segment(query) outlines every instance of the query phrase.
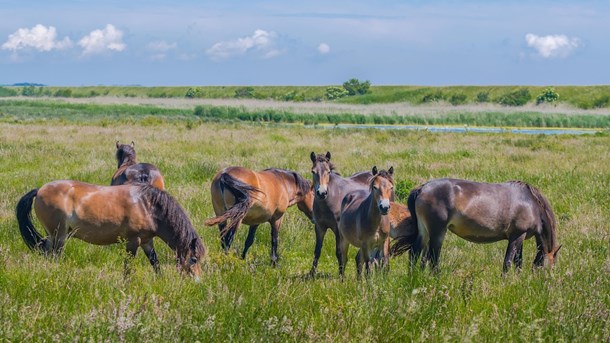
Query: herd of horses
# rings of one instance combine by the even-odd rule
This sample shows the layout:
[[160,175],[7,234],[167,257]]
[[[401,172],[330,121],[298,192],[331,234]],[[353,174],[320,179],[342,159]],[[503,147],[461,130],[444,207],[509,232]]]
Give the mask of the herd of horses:
[[[357,247],[356,263],[358,276],[365,267],[367,275],[373,265],[387,271],[390,257],[409,251],[409,262],[413,267],[419,261],[423,269],[429,263],[432,271],[438,271],[442,244],[447,230],[471,242],[484,243],[508,240],[503,266],[504,274],[513,266],[521,269],[523,241],[533,236],[538,249],[533,266],[553,265],[560,247],[557,242],[555,217],[548,201],[535,187],[520,181],[500,183],[485,183],[454,179],[433,179],[411,190],[406,206],[394,201],[394,168],[378,171],[377,167],[342,178],[331,160],[331,153],[317,154],[311,152],[313,183],[294,171],[272,168],[257,172],[236,165],[217,172],[211,183],[211,196],[215,216],[205,221],[206,226],[219,226],[221,245],[225,252],[229,251],[236,232],[242,223],[250,227],[241,257],[245,258],[260,224],[267,222],[271,225],[271,263],[275,266],[278,260],[278,234],[287,208],[294,205],[314,223],[316,242],[310,275],[315,276],[325,235],[329,228],[334,234],[340,275],[344,275],[349,246]],[[16,215],[22,239],[30,249],[52,256],[60,254],[68,237],[75,237],[92,244],[105,245],[125,241],[127,254],[133,258],[140,247],[157,273],[160,269],[152,238],[158,237],[175,252],[177,269],[199,280],[201,276],[201,262],[207,254],[205,247],[184,210],[175,199],[166,192],[162,173],[152,164],[137,162],[134,143],[120,144],[116,141],[117,168],[109,187],[70,180],[53,181],[27,193],[17,202]],[[48,234],[44,238],[33,226],[32,209]]]

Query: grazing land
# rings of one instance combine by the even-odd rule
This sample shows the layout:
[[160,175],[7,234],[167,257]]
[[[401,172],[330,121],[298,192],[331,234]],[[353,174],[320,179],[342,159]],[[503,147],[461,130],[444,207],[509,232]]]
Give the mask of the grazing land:
[[[194,116],[192,106],[186,109],[122,104],[110,107],[89,104],[41,105],[36,100],[29,105],[4,101],[0,108],[0,192],[0,339],[8,341],[196,341],[384,341],[606,341],[610,339],[610,137],[606,133],[580,136],[528,136],[512,134],[460,134],[364,129],[334,130],[281,125],[270,122],[211,121]],[[377,166],[384,169],[394,165],[397,199],[404,204],[411,188],[431,178],[453,177],[492,182],[520,179],[538,187],[551,203],[558,220],[558,240],[563,245],[554,270],[530,270],[536,249],[534,239],[524,242],[524,271],[500,275],[506,242],[473,245],[448,232],[444,245],[439,274],[409,269],[406,255],[391,259],[391,272],[357,280],[354,261],[356,249],[351,246],[345,280],[338,277],[333,234],[326,235],[317,279],[308,278],[314,247],[314,226],[295,208],[289,209],[280,233],[280,265],[274,269],[269,264],[270,237],[268,224],[261,226],[246,260],[239,259],[236,250],[242,248],[247,230],[242,227],[228,257],[221,252],[217,228],[203,227],[203,221],[213,215],[209,191],[212,176],[224,166],[239,165],[254,169],[273,167],[292,169],[310,178],[309,153],[328,151],[343,175]],[[28,251],[18,232],[13,210],[19,198],[28,191],[55,179],[72,179],[107,185],[116,167],[114,159],[115,141],[135,142],[139,161],[156,164],[165,176],[167,190],[182,204],[210,252],[201,284],[177,274],[172,251],[159,240],[156,244],[163,272],[156,276],[142,252],[131,262],[132,275],[123,277],[124,247],[119,244],[107,247],[93,246],[74,239],[67,242],[63,256],[52,260]]]

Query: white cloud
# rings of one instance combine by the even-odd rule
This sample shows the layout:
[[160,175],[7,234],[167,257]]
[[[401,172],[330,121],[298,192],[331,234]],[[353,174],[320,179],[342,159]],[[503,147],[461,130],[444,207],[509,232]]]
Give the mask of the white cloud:
[[154,42],[150,42],[147,46],[148,49],[152,51],[162,52],[166,52],[170,50],[174,49],[177,47],[177,43],[169,43],[165,41],[152,41]]
[[67,37],[65,37],[61,40],[57,40],[57,35],[55,27],[51,26],[47,27],[39,24],[30,29],[26,28],[21,28],[12,34],[10,34],[7,41],[2,45],[2,49],[16,51],[29,48],[46,52],[56,49],[64,49],[72,46],[71,40]]
[[321,43],[317,48],[318,52],[321,54],[326,54],[330,52],[330,47],[329,45],[325,43]]
[[566,57],[576,49],[582,45],[580,39],[575,37],[571,38],[565,35],[555,35],[539,36],[535,34],[529,33],[524,36],[528,46],[534,48],[541,57],[545,58]]
[[83,49],[83,54],[86,55],[106,52],[107,51],[115,51],[119,52],[123,51],[126,47],[122,40],[123,36],[123,32],[117,29],[113,25],[109,24],[102,30],[94,30],[82,38],[78,43]]
[[272,31],[269,32],[261,29],[257,29],[252,36],[243,37],[232,41],[225,41],[216,43],[210,48],[206,52],[211,58],[217,60],[230,58],[234,56],[243,55],[252,50],[261,51],[263,58],[271,58],[280,55],[282,51],[275,49],[275,41],[277,37],[276,33]]

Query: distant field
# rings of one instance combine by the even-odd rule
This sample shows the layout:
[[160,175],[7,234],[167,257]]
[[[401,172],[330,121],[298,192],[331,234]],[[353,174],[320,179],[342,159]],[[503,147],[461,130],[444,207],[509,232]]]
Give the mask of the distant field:
[[[0,341],[193,341],[332,342],[487,341],[602,342],[610,340],[610,190],[609,136],[528,136],[512,134],[438,134],[427,132],[360,130],[337,130],[234,121],[212,122],[196,118],[192,106],[171,109],[152,106],[73,104],[57,105],[42,102],[14,103],[0,102],[0,193]],[[246,261],[220,251],[217,228],[204,228],[202,222],[213,214],[209,192],[210,180],[219,169],[233,164],[258,169],[277,167],[292,169],[311,179],[309,153],[329,151],[343,175],[371,168],[395,166],[397,199],[402,203],[411,188],[431,178],[453,177],[492,182],[520,179],[537,186],[548,198],[558,218],[558,239],[562,246],[555,269],[531,271],[536,242],[529,240],[524,243],[524,271],[500,275],[506,243],[471,244],[448,232],[444,245],[439,276],[408,268],[406,256],[393,259],[388,275],[373,274],[369,279],[356,280],[354,259],[355,249],[351,247],[345,280],[338,278],[333,235],[327,234],[320,264],[320,277],[313,280],[306,278],[313,256],[314,238],[313,225],[294,208],[289,210],[280,234],[280,265],[274,269],[269,266],[269,225],[262,225]],[[63,257],[51,261],[28,251],[20,237],[13,213],[17,200],[28,191],[55,179],[73,179],[107,185],[115,168],[114,141],[136,142],[139,161],[155,163],[165,175],[168,191],[182,204],[210,252],[202,283],[198,284],[177,274],[171,251],[158,240],[156,244],[163,272],[157,277],[141,252],[132,263],[134,272],[127,280],[122,276],[124,246],[100,247],[69,239]],[[237,233],[236,250],[244,246],[245,226]]]
[[[173,87],[101,86],[79,87],[0,87],[0,96],[13,96],[22,95],[34,97],[44,96],[55,97],[82,98],[101,97],[175,98],[226,99],[236,98],[247,99],[272,100],[292,102],[316,102],[327,101],[327,86],[195,86]],[[510,106],[521,106],[525,104],[536,104],[536,98],[548,87],[534,86],[455,86],[437,87],[415,86],[392,86],[372,85],[367,94],[342,98],[332,101],[337,103],[354,104],[376,104],[407,103],[413,105],[443,103],[454,105],[477,104],[502,104]],[[601,109],[610,107],[610,86],[602,85],[598,86],[553,86],[559,97],[555,103],[564,104],[581,109]]]

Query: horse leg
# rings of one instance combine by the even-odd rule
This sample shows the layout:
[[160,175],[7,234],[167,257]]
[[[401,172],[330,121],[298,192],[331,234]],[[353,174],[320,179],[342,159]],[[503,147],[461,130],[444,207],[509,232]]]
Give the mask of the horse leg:
[[130,262],[135,258],[137,251],[138,248],[140,244],[140,239],[136,237],[131,239],[127,241],[126,245],[126,249],[127,255],[124,262],[124,276],[128,276],[130,273]]
[[316,223],[314,226],[315,228],[315,232],[316,240],[314,252],[314,257],[312,265],[310,272],[310,277],[314,277],[316,273],[319,259],[321,253],[324,237],[326,233],[326,228],[323,228]]
[[523,259],[522,257],[523,249],[523,241],[517,245],[516,246],[516,253],[513,260],[515,267],[517,271],[520,271],[522,267],[522,263]]
[[542,240],[542,236],[541,238],[540,234],[535,234],[536,243],[537,247],[537,253],[533,263],[533,267],[542,267],[544,263],[544,257],[545,255]]
[[148,259],[154,270],[156,274],[160,273],[160,268],[159,263],[156,252],[155,252],[153,243],[153,239],[150,239],[149,241],[141,245],[142,248]]
[[366,276],[367,278],[370,276],[371,270],[371,264],[375,261],[370,259],[370,252],[368,248],[367,248],[365,244],[360,250],[362,263],[365,267]]
[[390,247],[390,238],[389,236],[385,239],[383,247],[383,254],[382,269],[385,273],[389,271],[389,267]]
[[357,270],[357,274],[358,278],[360,278],[362,273],[362,266],[364,262],[362,256],[362,249],[359,249],[355,257],[355,259]]
[[281,216],[280,218],[274,221],[270,222],[271,226],[271,258],[272,266],[275,267],[277,266],[277,262],[279,258],[277,251],[278,246],[279,234],[279,229],[281,225],[283,216],[282,218]]
[[344,276],[344,272],[347,261],[347,257],[349,246],[349,242],[343,237],[338,233],[337,236],[336,253],[339,264],[339,275],[343,277]]
[[430,261],[430,266],[433,273],[438,273],[440,270],[439,264],[442,245],[446,231],[442,230],[434,239],[431,235],[429,247],[427,252],[428,258]]
[[[224,236],[221,237],[221,246],[224,250],[225,254],[228,253],[234,238],[237,228],[241,225],[241,221],[231,229],[225,232]],[[224,231],[227,224],[226,225],[226,222],[224,223],[219,224],[219,229],[221,233]]]
[[[409,251],[409,261],[410,269],[413,269],[415,266],[422,253],[422,237],[418,236],[415,241],[410,250]],[[422,268],[426,266],[424,264]]]
[[506,274],[510,268],[513,261],[517,252],[518,246],[522,245],[522,243],[525,237],[526,233],[525,232],[517,236],[510,237],[506,252],[504,261],[503,266],[503,274]]
[[248,236],[247,237],[241,257],[243,259],[245,259],[247,252],[253,243],[255,238],[255,234],[258,227],[258,223],[257,225],[251,225],[249,228]]

